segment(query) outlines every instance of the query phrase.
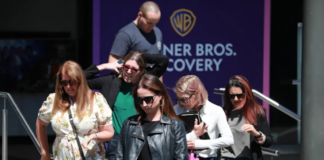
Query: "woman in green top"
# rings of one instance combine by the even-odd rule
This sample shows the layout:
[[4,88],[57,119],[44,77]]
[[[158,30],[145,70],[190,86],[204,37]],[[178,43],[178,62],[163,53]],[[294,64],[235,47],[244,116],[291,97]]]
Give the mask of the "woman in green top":
[[[113,115],[113,125],[115,134],[112,140],[108,143],[108,147],[106,153],[106,157],[110,160],[115,160],[115,154],[119,138],[119,134],[124,121],[126,119],[131,116],[137,114],[134,105],[134,100],[131,94],[133,84],[137,84],[142,75],[147,74],[151,74],[159,77],[163,75],[168,65],[169,60],[167,56],[159,54],[145,54],[138,52],[132,52],[126,55],[122,64],[120,64],[117,62],[110,63],[106,63],[96,66],[97,65],[92,65],[84,71],[87,79],[89,87],[92,89],[100,90],[103,95],[106,99],[112,111]],[[99,73],[104,70],[115,70],[118,74],[113,73],[109,75],[102,76],[96,77],[95,75]],[[146,63],[153,64],[155,65],[152,67],[147,67]]]

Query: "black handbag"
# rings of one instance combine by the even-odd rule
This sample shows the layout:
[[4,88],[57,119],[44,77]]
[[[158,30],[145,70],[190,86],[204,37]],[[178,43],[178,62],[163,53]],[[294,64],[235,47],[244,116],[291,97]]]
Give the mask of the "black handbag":
[[87,160],[86,159],[83,152],[82,147],[80,143],[80,142],[77,131],[76,132],[76,128],[73,122],[73,119],[71,111],[70,106],[68,108],[69,120],[72,127],[74,133],[76,137],[76,139],[80,153],[83,160]]

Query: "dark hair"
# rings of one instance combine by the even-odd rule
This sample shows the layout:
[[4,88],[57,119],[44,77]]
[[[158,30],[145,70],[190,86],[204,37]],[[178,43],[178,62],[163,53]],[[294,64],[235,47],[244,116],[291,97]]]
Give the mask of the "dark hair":
[[[124,60],[124,64],[129,60],[133,60],[138,64],[140,69],[144,69],[146,68],[146,64],[144,56],[144,54],[140,52],[136,51],[131,51],[124,57],[123,62]],[[122,78],[122,77],[121,73],[118,77],[118,78]],[[137,82],[139,80],[140,76],[137,77],[139,78],[136,78]]]
[[252,124],[257,125],[257,115],[266,116],[262,107],[257,101],[254,95],[253,95],[251,86],[248,80],[243,76],[239,75],[234,75],[236,76],[231,77],[229,81],[226,86],[224,94],[224,102],[225,104],[224,109],[227,116],[228,117],[229,117],[231,112],[233,109],[233,105],[230,100],[229,91],[231,87],[237,87],[241,88],[244,94],[244,98],[246,98],[246,101],[242,109],[241,109],[245,118],[248,122]]
[[[135,99],[137,96],[137,91],[139,88],[143,88],[151,91],[155,93],[156,94],[161,94],[162,97],[160,103],[161,104],[160,109],[162,113],[171,118],[175,119],[180,120],[176,114],[174,110],[172,102],[167,90],[163,84],[159,79],[159,78],[153,75],[143,75],[138,85],[135,86],[132,93],[132,95]],[[139,118],[139,122],[140,121],[146,117],[146,114],[139,104],[135,103],[135,107],[140,116]]]
[[132,51],[130,52],[125,56],[123,60],[125,64],[128,60],[132,60],[136,61],[136,62],[139,66],[139,68],[144,69],[146,68],[146,62],[145,62],[143,53],[135,51]]

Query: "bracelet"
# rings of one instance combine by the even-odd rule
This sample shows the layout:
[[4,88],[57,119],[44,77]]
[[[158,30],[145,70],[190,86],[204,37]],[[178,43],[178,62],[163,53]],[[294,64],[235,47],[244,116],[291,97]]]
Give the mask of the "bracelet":
[[97,134],[95,132],[96,140],[98,140]]
[[259,130],[260,135],[253,137],[256,139],[257,139],[263,136],[262,135],[262,134]]

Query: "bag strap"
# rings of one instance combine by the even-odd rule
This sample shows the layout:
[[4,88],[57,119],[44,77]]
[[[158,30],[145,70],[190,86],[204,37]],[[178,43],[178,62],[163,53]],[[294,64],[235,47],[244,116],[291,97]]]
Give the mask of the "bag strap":
[[73,122],[73,119],[71,111],[71,107],[69,105],[68,109],[69,119],[71,125],[76,138],[76,139],[80,153],[83,160],[86,160],[84,155],[83,153],[82,146],[81,146],[77,131],[76,132],[76,128]]

